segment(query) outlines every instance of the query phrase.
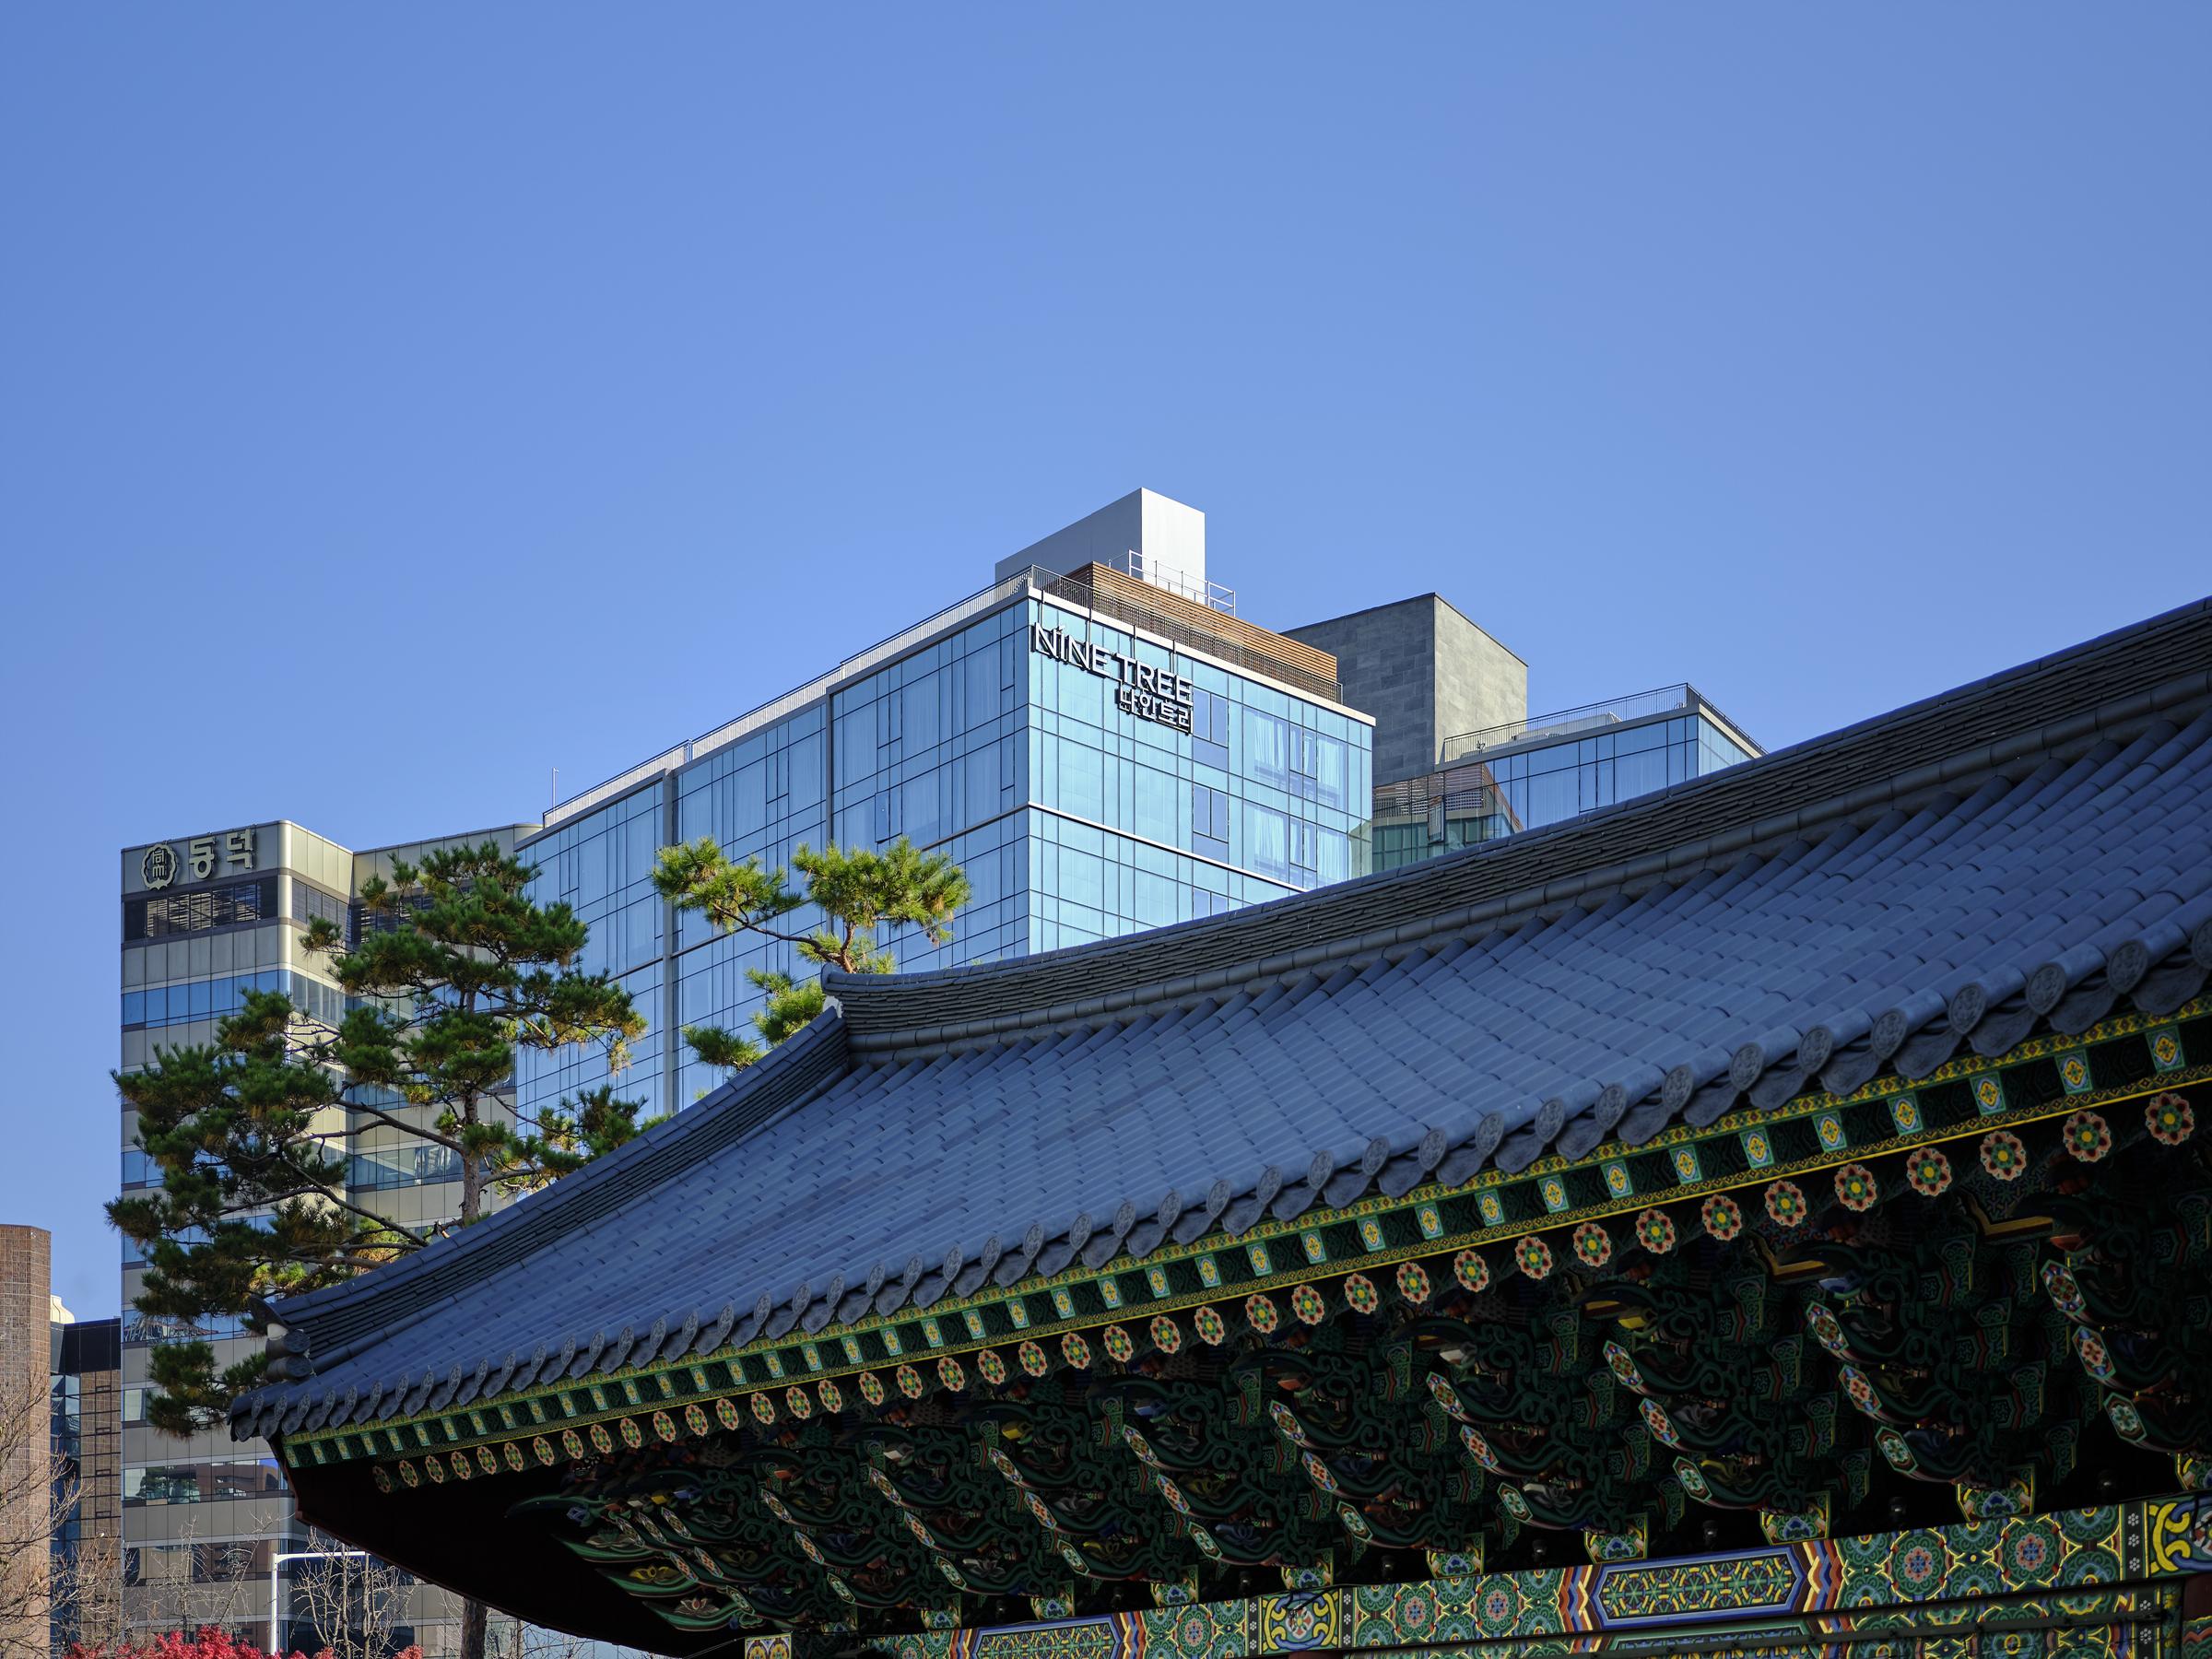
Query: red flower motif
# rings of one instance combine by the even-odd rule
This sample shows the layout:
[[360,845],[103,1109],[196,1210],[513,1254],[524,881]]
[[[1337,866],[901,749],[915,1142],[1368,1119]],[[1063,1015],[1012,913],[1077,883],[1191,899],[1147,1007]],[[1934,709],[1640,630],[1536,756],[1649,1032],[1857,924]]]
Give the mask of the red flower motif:
[[1490,1281],[1490,1273],[1487,1261],[1479,1251],[1470,1248],[1460,1251],[1454,1257],[1453,1266],[1454,1279],[1462,1288],[1472,1293],[1479,1293],[1487,1288]]
[[1807,1205],[1802,1191],[1793,1181],[1779,1180],[1770,1184],[1765,1194],[1765,1208],[1771,1218],[1779,1226],[1791,1229],[1803,1222],[1807,1212]]
[[2193,1108],[2180,1094],[2167,1092],[2158,1096],[2146,1106],[2146,1125],[2152,1137],[2162,1145],[2178,1146],[2190,1138],[2194,1127]]
[[1917,1193],[1929,1197],[1939,1195],[1952,1183],[1952,1171],[1947,1158],[1939,1147],[1922,1147],[1909,1156],[1906,1166],[1909,1182]]
[[1838,1199],[1846,1208],[1855,1212],[1862,1212],[1871,1207],[1878,1199],[1879,1188],[1875,1177],[1863,1164],[1853,1162],[1841,1167],[1835,1172],[1834,1184]]
[[2100,1114],[2092,1111],[2083,1110],[2067,1118],[2062,1129],[2062,1140],[2068,1152],[2078,1160],[2089,1163],[2100,1161],[2111,1152],[2113,1142],[2109,1125]]
[[1985,1171],[1997,1180],[2008,1182],[2016,1181],[2024,1173],[2028,1163],[2027,1147],[2018,1135],[2009,1130],[1992,1130],[1983,1138],[1979,1152],[1980,1161]]
[[1551,1251],[1544,1241],[1532,1235],[1524,1237],[1516,1246],[1515,1258],[1522,1272],[1532,1280],[1541,1280],[1548,1276],[1553,1265]]
[[1577,1257],[1587,1265],[1596,1267],[1604,1265],[1611,1257],[1613,1246],[1609,1234],[1602,1226],[1594,1221],[1583,1223],[1577,1228],[1572,1237],[1572,1245]]
[[1709,1235],[1721,1241],[1732,1241],[1741,1231],[1743,1221],[1741,1210],[1735,1201],[1724,1194],[1716,1194],[1705,1200],[1700,1214]]

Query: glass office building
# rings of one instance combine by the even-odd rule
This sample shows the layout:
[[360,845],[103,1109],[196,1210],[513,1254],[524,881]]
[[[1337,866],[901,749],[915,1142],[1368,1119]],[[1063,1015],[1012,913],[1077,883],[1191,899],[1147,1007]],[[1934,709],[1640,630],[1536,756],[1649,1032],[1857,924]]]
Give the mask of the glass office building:
[[1763,752],[1691,686],[1685,683],[1620,700],[1450,737],[1443,742],[1443,763],[1434,771],[1377,786],[1371,835],[1374,868],[1387,869],[1562,820],[1713,772]]
[[[762,1001],[747,971],[802,971],[792,946],[753,935],[719,936],[702,918],[673,915],[653,894],[650,872],[660,846],[712,835],[730,854],[785,867],[798,845],[881,846],[900,838],[950,855],[966,872],[973,896],[941,947],[911,930],[887,939],[903,969],[934,969],[1050,949],[1203,916],[1366,872],[1371,720],[1342,705],[1329,658],[1158,584],[1094,564],[1065,575],[1030,566],[771,704],[557,807],[518,851],[540,867],[538,897],[570,901],[591,927],[589,967],[616,974],[653,1024],[617,1087],[659,1110],[679,1109],[721,1080],[674,1035],[695,1023],[743,1030]],[[607,1080],[597,1056],[524,1056],[517,1091],[527,1108]],[[813,922],[804,911],[786,923],[797,932]]]

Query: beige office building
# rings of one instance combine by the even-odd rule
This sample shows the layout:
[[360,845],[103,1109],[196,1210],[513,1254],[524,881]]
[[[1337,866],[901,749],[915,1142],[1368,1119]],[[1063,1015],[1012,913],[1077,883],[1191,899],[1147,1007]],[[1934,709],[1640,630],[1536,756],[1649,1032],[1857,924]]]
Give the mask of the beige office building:
[[[512,850],[516,826],[358,852],[288,821],[203,830],[122,851],[121,1070],[144,1068],[158,1048],[208,1043],[248,989],[282,990],[309,1016],[334,1020],[346,1007],[327,961],[304,947],[309,922],[325,916],[352,935],[361,924],[357,898],[363,881],[437,847],[493,841]],[[148,1317],[133,1307],[144,1269],[126,1242],[122,1290],[124,1602],[130,1624],[141,1633],[215,1622],[267,1645],[271,1566],[280,1567],[280,1651],[315,1646],[304,1600],[288,1586],[327,1565],[312,1559],[277,1562],[276,1556],[318,1547],[293,1512],[278,1468],[262,1443],[236,1444],[220,1430],[180,1441],[144,1422],[149,1349],[164,1340],[209,1338],[223,1364],[258,1351],[262,1341],[229,1320],[192,1326]],[[328,1133],[348,1159],[348,1197],[411,1227],[450,1218],[458,1207],[459,1184],[442,1152],[342,1109],[331,1112]],[[403,1634],[434,1656],[456,1649],[458,1628],[451,1598],[425,1585],[410,1590]],[[119,1124],[124,1192],[159,1183],[159,1172],[136,1146],[135,1115],[125,1107]]]

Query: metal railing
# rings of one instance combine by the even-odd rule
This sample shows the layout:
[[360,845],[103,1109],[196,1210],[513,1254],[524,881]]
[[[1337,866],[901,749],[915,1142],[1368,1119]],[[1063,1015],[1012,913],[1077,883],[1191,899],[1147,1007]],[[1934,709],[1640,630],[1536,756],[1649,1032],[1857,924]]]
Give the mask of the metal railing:
[[1753,755],[1763,751],[1687,681],[1599,702],[1445,737],[1442,747],[1442,763],[1446,765],[1481,752],[1518,743],[1585,736],[1629,723],[1677,712],[1701,712],[1719,724]]
[[1201,577],[1191,576],[1180,568],[1170,566],[1133,549],[1127,553],[1127,573],[1189,601],[1233,617],[1236,611],[1236,591]]
[[934,637],[997,608],[1018,595],[1035,593],[1142,629],[1162,639],[1335,702],[1342,700],[1338,683],[1294,668],[1197,626],[1037,566],[1030,566],[996,582],[841,661],[836,667],[686,743],[675,747],[549,807],[541,817],[541,826],[550,829],[629,790],[772,724]]

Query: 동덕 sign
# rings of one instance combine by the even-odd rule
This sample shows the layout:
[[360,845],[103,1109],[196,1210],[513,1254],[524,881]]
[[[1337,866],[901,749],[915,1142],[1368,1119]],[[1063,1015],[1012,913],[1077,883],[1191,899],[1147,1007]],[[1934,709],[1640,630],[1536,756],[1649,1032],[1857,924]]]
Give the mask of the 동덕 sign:
[[191,880],[205,881],[222,872],[255,869],[255,830],[251,828],[192,839],[187,844],[186,859],[181,861],[174,846],[160,842],[147,848],[142,858],[141,876],[147,889],[161,889],[172,884],[188,865]]
[[1116,708],[1187,734],[1194,730],[1194,687],[1190,679],[1144,663],[1099,643],[1078,640],[1060,627],[1047,628],[1031,622],[1029,630],[1030,651],[1114,681]]

